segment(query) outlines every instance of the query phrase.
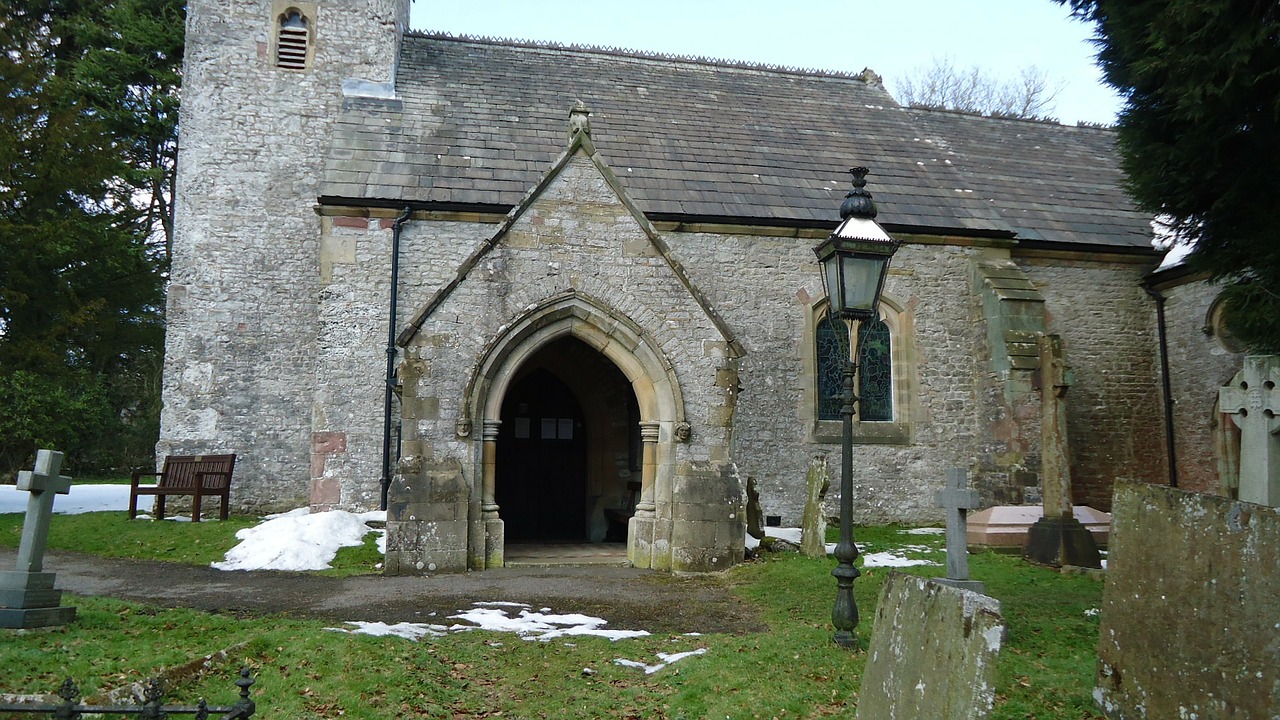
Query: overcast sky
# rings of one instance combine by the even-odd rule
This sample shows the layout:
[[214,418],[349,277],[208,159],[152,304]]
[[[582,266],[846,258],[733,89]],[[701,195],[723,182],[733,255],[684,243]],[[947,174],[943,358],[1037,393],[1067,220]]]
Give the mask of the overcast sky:
[[1111,124],[1120,106],[1120,99],[1102,83],[1091,42],[1092,27],[1070,17],[1067,9],[1050,0],[906,0],[871,2],[852,0],[558,0],[414,0],[410,24],[414,30],[603,46],[849,72],[870,68],[882,76],[891,92],[900,78],[945,56],[960,68],[978,66],[999,77],[1011,79],[1023,68],[1034,65],[1064,85],[1051,114],[1067,124],[1083,121]]

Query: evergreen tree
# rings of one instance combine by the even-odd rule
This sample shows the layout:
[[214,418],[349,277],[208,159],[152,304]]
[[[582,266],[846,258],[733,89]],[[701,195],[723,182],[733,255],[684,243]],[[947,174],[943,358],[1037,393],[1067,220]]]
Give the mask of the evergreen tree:
[[162,317],[167,193],[157,202],[153,196],[170,182],[176,134],[176,96],[182,39],[181,4],[161,0],[0,0],[0,241],[0,406],[0,468],[7,472],[30,461],[38,444],[67,451],[69,466],[83,471],[146,461],[158,427],[158,382],[163,335]]
[[1225,283],[1227,327],[1257,351],[1280,352],[1280,237],[1275,210],[1280,191],[1280,34],[1280,4],[1272,0],[1056,0],[1097,26],[1098,60],[1108,82],[1127,99],[1118,121],[1118,142],[1131,193],[1142,207],[1170,224],[1178,240],[1194,247],[1187,261]]

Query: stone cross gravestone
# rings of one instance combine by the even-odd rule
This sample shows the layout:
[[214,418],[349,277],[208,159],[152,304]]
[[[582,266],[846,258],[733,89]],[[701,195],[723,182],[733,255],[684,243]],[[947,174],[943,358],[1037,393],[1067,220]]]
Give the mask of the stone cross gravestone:
[[1280,716],[1280,531],[1280,509],[1139,482],[1118,482],[1115,487],[1108,571],[1101,606],[1095,698],[1106,716],[1113,720],[1162,720],[1166,718],[1239,719],[1272,719]]
[[1056,335],[1040,335],[1038,339],[1040,366],[1038,380],[1041,396],[1042,415],[1041,424],[1041,463],[1043,515],[1029,530],[1023,557],[1033,562],[1056,567],[1066,565],[1101,568],[1101,558],[1096,542],[1087,529],[1074,517],[1070,474],[1067,426],[1066,394],[1072,382],[1071,372],[1065,361],[1061,337]]
[[1219,389],[1219,405],[1223,413],[1228,414],[1240,431],[1239,475],[1238,490],[1240,500],[1280,508],[1280,401],[1280,356],[1247,356],[1244,360],[1244,368],[1234,376],[1230,385]]
[[824,503],[830,482],[829,470],[826,457],[819,455],[811,461],[806,476],[807,496],[802,518],[801,553],[808,557],[826,557],[826,517],[824,511]]
[[69,494],[71,478],[60,475],[63,453],[42,449],[38,451],[34,471],[19,471],[17,488],[30,493],[20,541],[15,571],[0,571],[0,628],[26,628],[65,624],[74,619],[76,608],[60,607],[61,591],[54,589],[54,574],[43,572],[43,561],[55,494]]
[[858,700],[857,720],[975,720],[986,717],[994,705],[998,655],[1006,634],[998,600],[980,594],[945,585],[924,578],[893,572],[888,576],[880,596]]
[[967,487],[967,471],[961,468],[950,468],[947,472],[946,487],[936,493],[936,504],[947,511],[946,526],[946,578],[939,581],[952,586],[985,594],[984,583],[969,579],[967,539],[967,510],[979,508],[981,501],[978,491]]

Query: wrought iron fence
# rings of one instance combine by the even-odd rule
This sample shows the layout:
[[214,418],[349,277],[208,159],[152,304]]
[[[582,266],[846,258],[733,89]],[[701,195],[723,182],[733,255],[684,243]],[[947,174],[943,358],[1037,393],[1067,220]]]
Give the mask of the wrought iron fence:
[[167,706],[162,703],[164,693],[162,683],[154,677],[145,682],[142,705],[126,705],[96,706],[80,704],[80,691],[72,679],[66,679],[56,694],[63,701],[55,704],[38,704],[24,703],[0,704],[0,713],[42,713],[55,720],[79,720],[85,714],[113,716],[135,716],[148,720],[162,720],[172,715],[192,715],[198,720],[243,720],[253,717],[256,708],[248,690],[256,681],[251,677],[249,669],[245,666],[234,683],[239,687],[239,698],[233,705],[222,707],[209,707],[203,698],[194,706]]

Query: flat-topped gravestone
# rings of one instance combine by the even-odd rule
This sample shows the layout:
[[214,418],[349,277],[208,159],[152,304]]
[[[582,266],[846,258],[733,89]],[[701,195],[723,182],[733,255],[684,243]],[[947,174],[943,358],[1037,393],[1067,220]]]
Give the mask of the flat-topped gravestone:
[[806,476],[807,497],[802,517],[801,553],[805,556],[819,558],[826,557],[826,516],[824,510],[824,503],[830,482],[829,471],[826,457],[819,455],[810,462]]
[[[1033,524],[1043,516],[1043,507],[1039,505],[1021,505],[1017,506],[995,506],[967,515],[967,538],[970,546],[1000,549],[1021,550],[1026,544],[1028,531]],[[1092,534],[1097,545],[1103,547],[1107,546],[1111,515],[1084,505],[1075,505],[1072,516]]]
[[71,478],[60,475],[63,453],[42,449],[38,451],[34,471],[19,471],[17,489],[30,492],[17,557],[16,568],[11,571],[0,571],[0,628],[27,628],[65,624],[75,619],[75,607],[60,607],[61,591],[54,589],[54,574],[43,572],[43,561],[55,494],[69,494]]
[[1219,407],[1240,430],[1238,497],[1243,501],[1280,508],[1280,402],[1280,356],[1246,356],[1242,370],[1233,377],[1231,384],[1219,390]]
[[1118,482],[1114,494],[1112,539],[1100,620],[1101,624],[1095,697],[1105,715],[1113,720],[1199,718],[1203,720],[1227,718],[1270,720],[1280,716],[1280,509],[1147,484]]
[[856,717],[860,720],[972,720],[987,717],[995,700],[996,664],[1005,633],[999,602],[993,598],[919,577],[894,572],[889,575],[882,590],[860,690]]
[[938,581],[952,586],[985,594],[985,586],[981,581],[970,580],[968,567],[967,512],[980,506],[980,494],[975,490],[967,487],[967,471],[961,468],[950,468],[947,472],[946,487],[936,493],[936,504],[946,510],[946,548],[947,554],[946,577]]

